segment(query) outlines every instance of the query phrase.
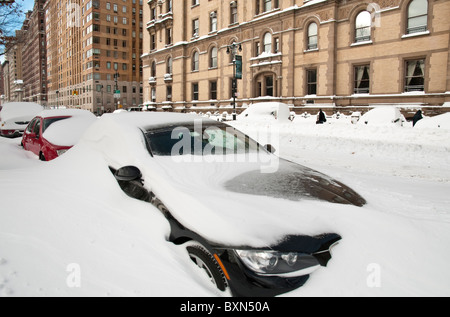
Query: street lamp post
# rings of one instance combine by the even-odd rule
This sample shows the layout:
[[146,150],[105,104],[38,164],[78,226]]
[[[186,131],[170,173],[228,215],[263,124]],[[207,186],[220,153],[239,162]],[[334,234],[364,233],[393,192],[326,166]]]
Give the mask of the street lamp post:
[[233,120],[236,120],[237,113],[236,112],[236,105],[237,83],[237,79],[242,79],[242,74],[241,69],[239,73],[238,73],[236,67],[237,69],[237,63],[240,62],[240,67],[242,64],[242,57],[237,55],[237,50],[242,51],[242,47],[241,43],[237,43],[233,42],[232,44],[227,47],[227,54],[232,54],[233,60],[232,59],[233,65],[233,73],[232,86],[233,108]]

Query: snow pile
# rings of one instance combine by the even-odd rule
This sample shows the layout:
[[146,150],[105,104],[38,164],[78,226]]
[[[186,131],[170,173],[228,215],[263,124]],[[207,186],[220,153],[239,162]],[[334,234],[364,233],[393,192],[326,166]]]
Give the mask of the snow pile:
[[289,122],[290,111],[288,105],[282,103],[276,102],[265,102],[263,103],[256,103],[251,105],[246,109],[239,115],[240,120],[264,122],[278,121],[279,122]]
[[[450,214],[448,193],[450,189],[450,131],[437,128],[418,129],[408,126],[351,124],[351,119],[343,116],[330,118],[325,125],[316,125],[313,116],[308,118],[296,117],[294,121],[285,123],[238,120],[233,125],[262,140],[277,140],[278,155],[309,166],[340,180],[360,193],[369,202],[363,208],[345,208],[339,205],[315,206],[323,217],[309,218],[311,227],[337,231],[344,238],[333,250],[333,257],[328,266],[313,273],[306,285],[285,296],[450,296],[450,273],[448,269],[450,254],[446,251],[450,242]],[[121,191],[108,168],[108,160],[95,145],[101,139],[93,133],[90,139],[78,144],[63,156],[51,162],[42,162],[19,148],[19,140],[0,139],[0,275],[0,296],[214,296],[218,295],[188,258],[184,249],[165,242],[170,228],[159,210],[145,203],[132,200]],[[252,203],[252,210],[265,209],[266,227],[256,229],[271,235],[274,227],[285,225],[288,232],[308,227],[308,222],[302,223],[302,210],[284,222],[293,211],[276,206],[267,206],[265,197],[252,198],[242,195],[240,199]],[[134,152],[141,139],[121,151],[115,147],[115,137],[123,141],[140,135],[131,132],[126,135],[111,135],[109,141],[112,149],[109,153],[125,156],[131,165],[143,156],[146,151]],[[199,195],[197,187],[200,178],[193,175],[191,182],[179,182],[186,195]],[[216,197],[201,193],[212,206],[226,203],[229,192]],[[244,219],[235,211],[225,217],[252,224],[256,215]],[[219,234],[226,235],[229,227],[222,227],[220,220],[209,225]],[[172,165],[163,172],[174,179],[183,167]],[[218,170],[211,176],[211,185],[226,172]],[[196,173],[211,173],[199,164]],[[180,196],[172,196],[173,204],[180,204]],[[195,207],[186,202],[186,213]],[[294,207],[294,203],[283,202],[283,206]],[[96,123],[88,129],[100,128]],[[109,126],[114,121],[103,121]]]
[[52,144],[63,146],[72,146],[78,142],[88,127],[97,120],[95,115],[88,111],[84,110],[73,110],[65,111],[67,110],[60,111],[51,110],[49,111],[45,111],[41,115],[45,117],[62,116],[70,115],[72,117],[54,122],[45,130],[43,136]]
[[416,128],[421,129],[445,129],[450,130],[450,113],[447,113],[433,117],[425,117],[416,124]]
[[30,102],[12,102],[4,104],[1,110],[0,115],[2,121],[9,120],[13,118],[25,118],[32,119],[36,115],[43,110],[43,107],[38,104]]
[[384,125],[391,124],[402,125],[402,123],[406,121],[404,117],[398,108],[391,106],[380,106],[373,109],[364,114],[360,119],[358,123],[360,124],[379,125]]

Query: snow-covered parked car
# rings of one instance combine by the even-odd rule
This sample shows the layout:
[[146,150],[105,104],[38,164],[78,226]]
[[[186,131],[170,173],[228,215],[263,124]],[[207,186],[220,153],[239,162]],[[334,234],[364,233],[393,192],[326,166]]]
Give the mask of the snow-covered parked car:
[[362,124],[378,126],[386,126],[393,125],[402,126],[404,122],[406,122],[405,118],[397,107],[393,106],[377,106],[370,110],[366,113],[361,116],[357,124]]
[[13,102],[4,104],[0,112],[0,134],[1,136],[13,138],[20,137],[27,126],[32,119],[40,112],[44,109],[41,105],[31,102]]
[[303,285],[312,272],[327,264],[331,258],[330,250],[342,237],[321,221],[321,217],[334,217],[338,208],[359,208],[365,204],[365,200],[349,187],[321,173],[291,162],[280,159],[254,140],[227,124],[194,115],[169,113],[126,113],[121,115],[104,115],[87,130],[77,146],[90,148],[101,154],[105,161],[105,167],[112,172],[111,181],[115,181],[128,196],[155,205],[163,214],[171,225],[166,239],[177,245],[185,245],[186,253],[209,277],[219,290],[229,292],[235,296],[274,296],[291,291]]
[[76,144],[79,140],[81,136],[90,125],[96,120],[96,116],[87,110],[71,109],[55,109],[53,110],[45,110],[38,114],[28,125],[23,135],[21,144],[25,150],[31,151],[38,156],[41,161],[50,161],[60,156]]
[[290,109],[288,105],[283,103],[277,102],[262,102],[260,103],[256,103],[251,105],[240,114],[238,118],[239,120],[260,121],[264,121],[271,122],[276,120],[279,122],[287,122],[292,119]]

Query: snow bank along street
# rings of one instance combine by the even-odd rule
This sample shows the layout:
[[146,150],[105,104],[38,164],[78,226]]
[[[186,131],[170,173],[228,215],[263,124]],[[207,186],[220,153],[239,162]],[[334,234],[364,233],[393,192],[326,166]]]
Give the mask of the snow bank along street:
[[[293,121],[253,120],[242,118],[231,124],[265,144],[269,139],[280,156],[323,172],[352,187],[367,200],[367,206],[344,211],[338,206],[326,224],[334,227],[344,239],[333,249],[333,257],[328,266],[313,273],[304,286],[283,296],[450,296],[449,252],[450,234],[450,131],[445,124],[438,127],[424,123],[413,128],[406,122],[401,126],[390,124],[351,124],[351,117],[329,117],[326,124],[316,126],[314,117],[297,116]],[[185,249],[166,242],[169,227],[163,216],[149,204],[130,199],[120,190],[100,156],[77,145],[63,156],[51,162],[43,162],[19,147],[20,139],[0,139],[0,296],[227,296],[217,292],[206,277],[202,276],[186,255]]]

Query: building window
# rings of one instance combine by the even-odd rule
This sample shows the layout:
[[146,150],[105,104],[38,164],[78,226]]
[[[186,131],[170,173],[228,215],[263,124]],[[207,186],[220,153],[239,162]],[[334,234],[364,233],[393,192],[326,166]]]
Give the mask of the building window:
[[310,69],[308,70],[307,71],[307,94],[310,95],[316,95],[317,93],[317,69]]
[[234,24],[238,23],[238,8],[237,1],[232,1],[230,4],[230,24]]
[[428,17],[428,0],[414,0],[409,3],[408,9],[408,15],[407,30],[407,34],[410,34],[427,31]]
[[217,68],[218,66],[218,51],[217,47],[213,47],[210,52],[210,68]]
[[274,96],[274,77],[271,75],[265,77],[265,91],[266,91],[265,95],[268,96]]
[[272,10],[272,0],[263,0],[264,4],[264,12],[267,12]]
[[196,19],[192,21],[192,37],[194,37],[194,38],[199,36],[199,19]]
[[173,65],[172,59],[170,56],[167,60],[166,69],[166,73],[168,74],[172,74],[173,70],[172,64]]
[[198,71],[199,69],[199,54],[196,50],[196,52],[194,52],[192,59],[192,71]]
[[314,23],[310,23],[308,27],[308,46],[307,44],[308,50],[313,50],[318,48],[318,28],[317,24],[313,22]]
[[192,100],[198,101],[199,99],[199,84],[197,83],[193,83],[192,86]]
[[217,24],[218,22],[217,17],[217,13],[218,12],[214,11],[210,13],[210,32],[216,32],[217,30]]
[[172,101],[172,86],[170,85],[169,84],[166,88],[166,101]]
[[151,77],[156,78],[156,63],[154,60],[151,65]]
[[172,28],[167,28],[166,31],[166,45],[171,45],[172,43]]
[[264,52],[267,53],[271,53],[272,51],[272,34],[268,32],[266,33],[265,33],[263,41],[264,45]]
[[217,100],[217,81],[211,81],[210,84],[210,100]]
[[425,77],[425,59],[419,59],[417,60],[410,60],[405,62],[406,73],[405,80],[405,92],[420,91],[424,91]]
[[357,15],[355,23],[355,43],[367,41],[371,41],[371,29],[372,19],[371,14],[367,11],[362,11]]
[[156,34],[151,34],[150,37],[150,50],[155,50],[156,48]]
[[370,74],[369,76],[370,69],[370,65],[362,65],[360,66],[355,66],[354,71],[354,93],[357,94],[366,94],[370,92]]
[[274,53],[279,53],[280,51],[280,40],[277,36],[277,38],[274,38],[274,49],[273,47]]

